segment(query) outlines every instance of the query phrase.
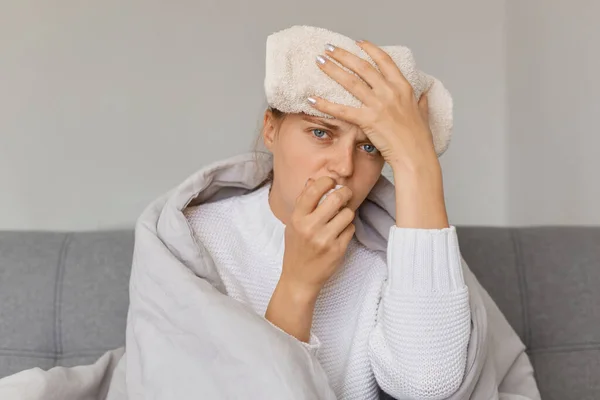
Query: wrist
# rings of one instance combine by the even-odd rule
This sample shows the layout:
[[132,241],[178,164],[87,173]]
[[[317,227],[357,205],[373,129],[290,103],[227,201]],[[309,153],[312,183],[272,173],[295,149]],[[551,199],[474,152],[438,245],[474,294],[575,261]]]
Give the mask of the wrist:
[[310,333],[314,309],[317,295],[311,295],[312,291],[298,290],[298,286],[287,280],[280,279],[276,287],[265,312],[265,318],[273,324],[285,332],[303,342],[308,343],[310,339]]
[[419,179],[430,177],[436,177],[441,176],[441,166],[436,155],[431,156],[408,158],[408,157],[404,159],[395,161],[389,164],[393,172],[395,180],[399,178],[405,180],[413,177]]
[[396,206],[396,227],[415,228],[440,229],[448,227],[449,223],[445,203],[441,168],[439,162],[434,163],[406,163],[394,170],[394,175]]
[[288,277],[282,273],[278,283],[276,289],[286,294],[289,301],[300,307],[307,306],[314,306],[321,289],[318,285],[313,285],[300,283],[296,280]]

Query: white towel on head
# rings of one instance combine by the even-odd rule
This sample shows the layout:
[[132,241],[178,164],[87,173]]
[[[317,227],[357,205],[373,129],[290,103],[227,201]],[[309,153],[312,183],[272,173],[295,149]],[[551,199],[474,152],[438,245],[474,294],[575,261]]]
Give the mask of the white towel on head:
[[[286,113],[304,113],[320,117],[332,117],[313,108],[307,101],[307,97],[314,95],[335,103],[356,107],[360,107],[362,103],[338,83],[319,69],[314,60],[318,54],[325,55],[324,46],[328,43],[346,50],[368,61],[377,69],[375,62],[350,38],[323,28],[297,25],[274,33],[268,36],[266,45],[265,91],[268,105]],[[419,99],[422,93],[428,89],[429,119],[435,150],[438,156],[444,153],[448,147],[451,137],[453,125],[453,102],[450,94],[439,80],[417,69],[413,55],[409,48],[402,46],[379,46],[389,54],[413,88],[416,98]]]

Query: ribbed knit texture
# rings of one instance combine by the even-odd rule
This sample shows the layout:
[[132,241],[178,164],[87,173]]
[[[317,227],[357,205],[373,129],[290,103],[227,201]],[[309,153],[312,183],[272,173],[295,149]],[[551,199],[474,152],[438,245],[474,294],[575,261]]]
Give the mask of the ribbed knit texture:
[[[410,229],[391,226],[386,261],[381,255],[368,249],[354,238],[349,244],[343,265],[322,289],[315,307],[310,343],[301,343],[317,357],[328,376],[331,386],[339,399],[379,399],[378,385],[396,399],[445,399],[458,389],[465,373],[467,349],[471,329],[468,291],[463,279],[460,254],[455,229]],[[268,185],[251,193],[189,208],[184,211],[197,237],[213,258],[229,295],[263,316],[280,275],[285,247],[284,235],[285,225],[274,216],[268,203]]]

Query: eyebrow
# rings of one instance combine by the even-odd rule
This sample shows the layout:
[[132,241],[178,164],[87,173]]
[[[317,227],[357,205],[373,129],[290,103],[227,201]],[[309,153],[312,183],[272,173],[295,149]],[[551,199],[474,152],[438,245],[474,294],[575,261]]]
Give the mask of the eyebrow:
[[302,116],[302,119],[308,122],[319,124],[332,130],[339,130],[340,128],[339,126],[332,124],[331,124],[316,117],[306,116]]
[[[321,125],[333,131],[340,131],[341,127],[337,125],[332,124],[322,120],[317,117],[307,115],[303,115],[301,118],[306,121],[309,122]],[[371,142],[368,137],[363,138],[358,138],[360,139],[355,142],[366,142],[371,143]]]

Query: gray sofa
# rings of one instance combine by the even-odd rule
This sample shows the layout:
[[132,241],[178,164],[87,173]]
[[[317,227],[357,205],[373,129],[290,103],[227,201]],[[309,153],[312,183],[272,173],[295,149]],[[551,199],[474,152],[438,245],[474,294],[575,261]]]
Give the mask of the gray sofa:
[[[566,227],[504,228],[458,227],[459,239],[464,258],[527,346],[544,400],[600,400],[600,228]],[[70,366],[92,362],[105,351],[123,345],[128,301],[128,285],[133,239],[131,230],[76,233],[31,232],[0,232],[0,377],[33,367],[50,368],[56,365]]]

